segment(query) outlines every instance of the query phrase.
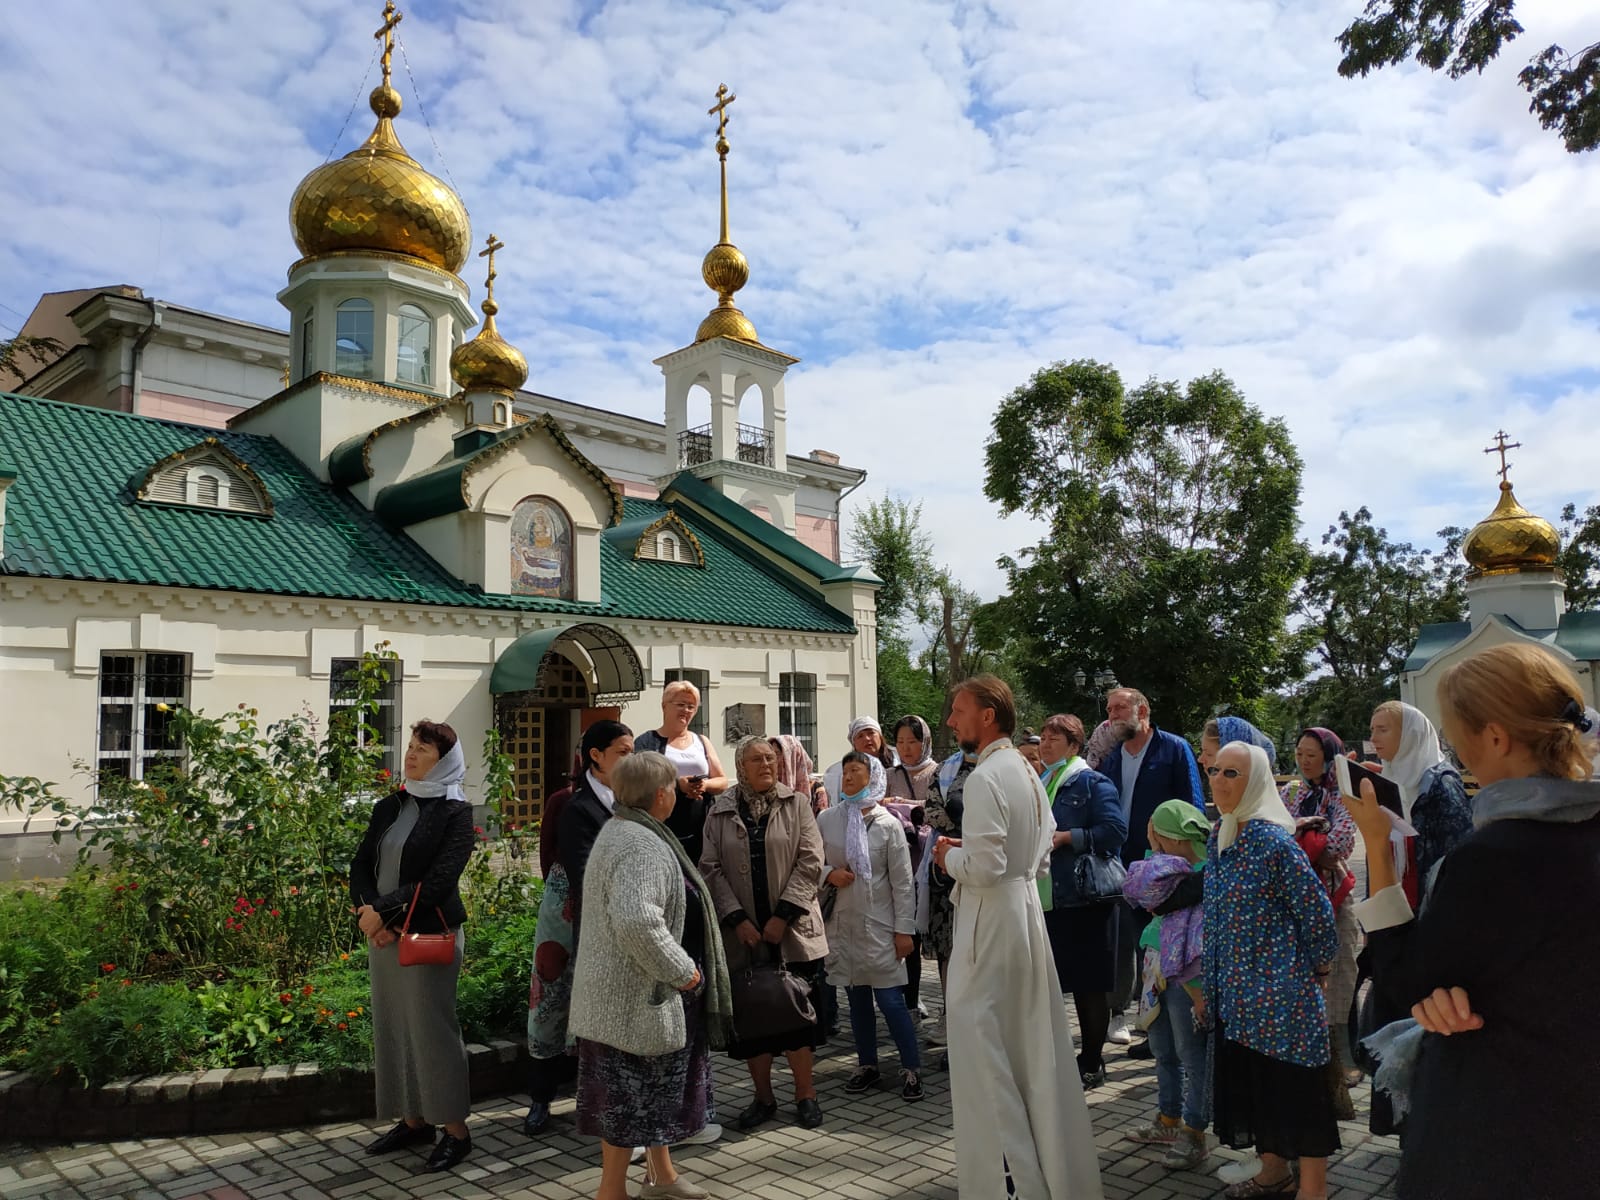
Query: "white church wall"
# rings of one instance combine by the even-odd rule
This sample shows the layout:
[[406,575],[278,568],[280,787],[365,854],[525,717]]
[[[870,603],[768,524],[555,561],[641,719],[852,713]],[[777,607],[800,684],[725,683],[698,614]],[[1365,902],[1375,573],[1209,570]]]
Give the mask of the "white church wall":
[[[0,753],[0,774],[37,776],[57,782],[63,795],[83,804],[91,794],[89,779],[74,775],[74,763],[96,758],[103,653],[181,653],[189,656],[189,706],[217,716],[244,704],[257,710],[262,725],[308,711],[324,723],[329,711],[329,673],[332,662],[387,643],[403,663],[399,719],[401,729],[424,717],[451,722],[465,740],[469,794],[482,787],[481,745],[494,711],[488,683],[498,654],[524,631],[571,622],[573,617],[132,586],[9,578],[0,580]],[[725,752],[724,710],[731,704],[764,705],[768,733],[779,731],[778,676],[785,669],[815,674],[818,757],[832,762],[841,752],[845,728],[858,707],[851,688],[855,649],[852,636],[634,621],[609,621],[637,650],[647,673],[645,692],[625,708],[624,719],[640,731],[660,724],[660,691],[667,667],[690,664],[707,672],[712,741]],[[19,833],[24,821],[15,813],[0,813],[0,835]]]
[[1532,643],[1550,651],[1569,665],[1577,675],[1588,704],[1595,705],[1600,694],[1596,682],[1596,669],[1600,664],[1575,659],[1551,641],[1528,637],[1500,620],[1489,617],[1475,627],[1468,636],[1434,657],[1420,669],[1404,673],[1401,679],[1401,699],[1423,711],[1437,728],[1442,724],[1437,692],[1439,681],[1450,667],[1486,649],[1503,644]]

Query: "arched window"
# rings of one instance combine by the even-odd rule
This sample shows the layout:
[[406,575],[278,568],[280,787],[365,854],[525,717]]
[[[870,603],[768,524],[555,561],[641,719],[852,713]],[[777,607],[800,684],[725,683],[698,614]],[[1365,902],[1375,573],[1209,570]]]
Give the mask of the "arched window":
[[314,343],[314,310],[307,310],[303,317],[301,327],[301,352],[300,377],[304,378],[313,373],[315,360]]
[[374,315],[372,302],[363,298],[353,298],[340,303],[336,313],[336,358],[335,369],[338,374],[361,378],[370,378],[372,370]]
[[510,589],[512,594],[572,600],[575,594],[573,566],[573,533],[570,519],[560,505],[547,497],[535,496],[519,501],[512,513],[510,533]]
[[673,534],[664,532],[659,535],[658,548],[658,556],[662,559],[668,561],[677,561],[679,554],[678,540]]
[[424,310],[414,304],[405,304],[398,309],[398,330],[396,376],[397,381],[427,385],[431,383],[431,347],[432,327],[430,319]]

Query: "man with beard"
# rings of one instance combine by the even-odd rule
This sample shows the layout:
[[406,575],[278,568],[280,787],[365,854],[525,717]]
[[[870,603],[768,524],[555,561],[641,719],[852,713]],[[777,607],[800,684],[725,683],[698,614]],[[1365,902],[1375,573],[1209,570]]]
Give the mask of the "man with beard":
[[[1140,691],[1122,686],[1109,693],[1106,706],[1113,735],[1121,748],[1108,754],[1098,769],[1119,788],[1129,834],[1121,847],[1124,864],[1142,860],[1149,848],[1147,836],[1148,823],[1157,806],[1171,799],[1181,799],[1204,811],[1204,799],[1198,765],[1189,744],[1179,736],[1159,730],[1151,721],[1149,701]],[[1127,1023],[1127,1011],[1139,987],[1139,940],[1151,918],[1149,913],[1121,901],[1117,902],[1117,981],[1110,999],[1112,1019],[1107,1041],[1115,1045],[1130,1045],[1132,1038]]]
[[1049,802],[1036,774],[1009,740],[1015,726],[1015,702],[1005,682],[984,674],[957,685],[948,722],[965,752],[978,754],[978,764],[964,782],[962,839],[939,838],[934,858],[955,882],[955,928],[947,981],[947,1026],[960,1194],[978,1200],[1005,1196],[1007,1174],[1017,1200],[1098,1200],[1102,1195],[1096,1149],[1036,885],[1055,830]]

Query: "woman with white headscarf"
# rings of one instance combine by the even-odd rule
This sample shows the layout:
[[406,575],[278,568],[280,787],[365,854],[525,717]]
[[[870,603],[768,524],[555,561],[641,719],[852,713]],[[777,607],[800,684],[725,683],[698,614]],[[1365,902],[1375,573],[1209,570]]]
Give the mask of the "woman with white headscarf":
[[[897,764],[898,760],[895,749],[886,742],[880,723],[874,718],[869,716],[860,716],[851,721],[848,730],[848,739],[852,750],[865,754],[876,761],[885,773]],[[825,770],[824,781],[828,796],[836,798],[841,795],[841,763],[836,763]]]
[[[467,768],[460,740],[450,725],[424,720],[415,724],[404,758],[403,788],[377,802],[350,868],[350,892],[362,933],[368,938],[377,1117],[398,1122],[366,1149],[369,1154],[385,1154],[413,1145],[434,1145],[423,1172],[446,1171],[461,1162],[472,1149],[466,1119],[470,1109],[468,1061],[456,1014],[456,989],[461,967],[466,913],[457,885],[476,843],[471,810],[462,786]],[[422,935],[454,931],[456,952],[448,964],[400,965],[397,942],[402,928]],[[436,1145],[436,1125],[445,1128]]]
[[1376,707],[1371,720],[1371,740],[1383,763],[1382,774],[1399,787],[1405,819],[1416,831],[1416,836],[1406,837],[1397,858],[1403,890],[1414,909],[1420,910],[1437,863],[1472,832],[1472,808],[1460,774],[1444,755],[1436,730],[1426,715],[1412,705],[1388,700]]
[[[1338,942],[1334,913],[1326,888],[1294,838],[1294,823],[1278,794],[1268,756],[1260,746],[1237,742],[1223,746],[1208,769],[1214,802],[1222,816],[1209,842],[1204,884],[1203,974],[1206,1003],[1213,1025],[1213,1094],[1215,1131],[1224,1144],[1236,1149],[1255,1148],[1263,1163],[1257,1175],[1227,1188],[1229,1198],[1296,1194],[1303,1200],[1324,1200],[1328,1157],[1340,1147],[1333,1096],[1325,1076],[1330,1056],[1327,1018],[1322,991]],[[1288,1159],[1300,1159],[1298,1190]]]

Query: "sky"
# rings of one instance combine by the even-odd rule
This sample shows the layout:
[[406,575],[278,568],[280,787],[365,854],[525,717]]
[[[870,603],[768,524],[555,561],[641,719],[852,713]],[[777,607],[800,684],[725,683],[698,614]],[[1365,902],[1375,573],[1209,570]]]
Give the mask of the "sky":
[[[1563,502],[1600,503],[1592,427],[1600,396],[1600,158],[1570,155],[1529,114],[1515,71],[1547,43],[1581,47],[1600,37],[1600,0],[1519,0],[1526,36],[1484,75],[1456,82],[1408,67],[1343,81],[1335,41],[1363,0],[1186,0],[957,2],[420,0],[403,8],[395,81],[406,103],[396,128],[412,155],[462,193],[479,243],[490,230],[508,245],[497,261],[501,329],[530,359],[530,390],[661,420],[664,389],[652,359],[686,344],[711,303],[698,263],[717,235],[717,168],[710,105],[719,82],[736,92],[729,128],[732,238],[752,264],[739,302],[765,343],[801,358],[786,383],[790,452],[830,449],[870,475],[845,508],[888,494],[919,502],[939,559],[986,597],[1004,588],[995,559],[1034,540],[1024,518],[1003,519],[983,495],[983,446],[998,401],[1048,363],[1085,356],[1116,365],[1128,385],[1225,371],[1266,415],[1284,417],[1306,462],[1301,525],[1313,544],[1341,511],[1365,504],[1392,535],[1430,546],[1442,525],[1471,525],[1494,505],[1497,462],[1481,453],[1501,427],[1524,446],[1511,455],[1519,499],[1554,520]],[[8,74],[0,147],[12,183],[0,238],[0,336],[10,336],[43,292],[125,282],[168,301],[286,328],[276,294],[296,257],[286,210],[299,178],[368,134],[380,3],[58,0],[0,7],[0,55]],[[479,299],[481,263],[462,272]]]

